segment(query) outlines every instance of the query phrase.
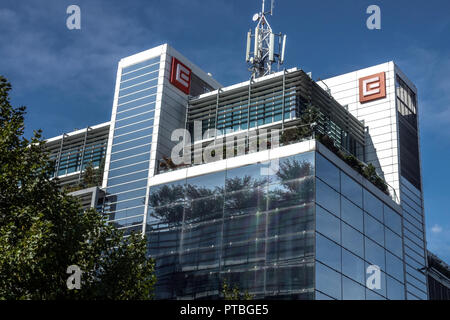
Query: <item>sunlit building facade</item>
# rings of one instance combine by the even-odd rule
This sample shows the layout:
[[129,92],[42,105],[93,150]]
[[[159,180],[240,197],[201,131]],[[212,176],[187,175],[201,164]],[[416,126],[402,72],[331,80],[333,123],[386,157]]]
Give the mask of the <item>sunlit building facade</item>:
[[[139,232],[146,236],[150,256],[155,257],[157,278],[156,299],[220,299],[224,281],[257,298],[274,299],[396,299],[427,299],[426,250],[417,117],[417,90],[393,62],[376,66],[317,82],[300,69],[295,68],[224,87],[168,45],[163,45],[123,59],[119,61],[111,120],[98,127],[97,143],[88,143],[91,131],[79,131],[49,140],[48,144],[56,161],[56,176],[63,178],[68,174],[78,180],[82,179],[84,163],[89,160],[104,172],[93,201],[94,191],[78,190],[76,194],[108,216],[108,220],[126,233]],[[185,129],[191,145],[182,150],[193,149],[191,161],[178,166],[172,162],[172,149],[181,141],[172,134],[177,129]],[[228,137],[234,137],[230,146],[234,151],[208,162],[204,151],[212,146],[219,152]],[[66,143],[71,135],[81,142],[75,146],[80,159],[64,162]],[[374,287],[368,285],[372,265],[379,268],[379,285]],[[313,109],[318,112],[313,121],[305,115]],[[239,139],[244,139],[243,148],[238,147]],[[252,140],[257,147],[251,148]]]
[[[110,222],[127,232],[143,232],[148,209],[148,187],[155,170],[155,161],[161,152],[171,147],[170,137],[171,131],[181,126],[184,118],[185,108],[189,93],[198,94],[202,93],[209,89],[218,88],[217,82],[186,59],[168,45],[162,45],[123,59],[119,62],[105,165],[105,172],[102,186],[106,193],[103,212],[108,215]],[[172,59],[180,62],[191,71],[188,78],[192,92],[183,92],[169,83],[171,78]]]
[[[419,124],[417,94],[417,89],[393,61],[342,75],[318,82],[341,104],[347,106],[348,110],[367,126],[366,143],[366,162],[372,163],[376,167],[378,172],[395,191],[396,202],[402,207],[406,285],[408,299],[428,299],[427,278],[424,272],[427,264],[427,258],[421,168],[419,134]],[[376,91],[380,90],[370,95],[371,89]],[[369,93],[365,98],[364,90]]]

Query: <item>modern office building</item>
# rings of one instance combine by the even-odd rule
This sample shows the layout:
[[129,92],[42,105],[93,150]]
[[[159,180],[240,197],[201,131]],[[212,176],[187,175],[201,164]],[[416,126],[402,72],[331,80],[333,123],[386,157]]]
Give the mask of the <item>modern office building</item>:
[[447,264],[429,251],[427,253],[428,261],[428,265],[427,274],[428,280],[429,300],[450,300],[450,268]]
[[338,102],[344,106],[367,127],[365,161],[374,165],[378,172],[395,191],[395,201],[402,207],[403,223],[403,231],[406,285],[408,299],[427,299],[427,281],[426,276],[421,270],[426,267],[425,219],[424,214],[420,155],[417,89],[393,61],[345,74],[318,82],[329,91]]
[[[220,296],[222,283],[225,279],[257,297],[301,299],[427,299],[427,281],[423,269],[426,265],[420,165],[403,159],[414,154],[419,162],[417,131],[412,130],[411,117],[417,122],[416,89],[392,62],[315,83],[303,70],[294,68],[224,88],[166,44],[121,60],[119,64],[115,97],[111,121],[48,140],[48,145],[56,164],[55,174],[66,185],[81,181],[83,168],[91,161],[96,168],[105,158],[105,170],[101,189],[75,191],[88,197],[86,202],[103,210],[118,227],[146,234],[149,244],[149,253],[156,259],[158,279],[157,298],[215,298]],[[193,148],[199,145],[202,152],[210,145],[231,136],[244,136],[244,152],[209,163],[195,163],[164,167],[164,159],[170,158],[172,149],[178,142],[171,139],[172,130],[186,128],[192,135]],[[378,174],[387,181],[388,191],[380,189],[322,143],[323,134],[328,135],[338,149],[376,167]],[[384,72],[385,96],[369,102],[360,102],[360,78]],[[321,116],[311,132],[318,135],[283,139],[286,132],[302,125],[302,113],[310,106],[317,107]],[[191,76],[193,94],[187,94],[174,85],[172,74],[178,60]],[[371,290],[366,287],[368,265],[379,265],[381,270],[381,288]],[[258,138],[268,129],[266,140],[275,142],[273,132],[279,131],[278,143],[250,151],[251,136]],[[201,124],[200,138],[195,139],[194,121]],[[404,119],[405,110],[410,111],[409,118]],[[217,135],[210,136],[212,129],[217,129]],[[279,161],[272,171],[273,161]],[[238,138],[232,144],[238,146]]]
[[[188,101],[186,127],[192,131],[191,121],[200,120],[201,138],[194,141],[194,148],[199,145],[204,157],[213,147],[217,153],[230,136],[243,136],[243,153],[237,154],[239,138],[229,144],[233,150],[225,159],[193,165],[183,165],[157,171],[150,181],[149,208],[145,232],[149,242],[150,254],[156,258],[158,269],[158,295],[162,298],[214,298],[220,295],[222,282],[237,283],[240,289],[260,298],[289,299],[406,299],[402,231],[402,209],[396,201],[395,192],[379,188],[341,159],[344,152],[362,160],[365,156],[365,131],[362,123],[302,71],[295,68],[203,94]],[[284,133],[303,125],[301,116],[311,106],[317,107],[320,115],[312,134],[283,140]],[[380,289],[366,289],[367,268],[376,264],[380,269]],[[270,149],[260,143],[256,151],[248,147],[254,138],[266,139],[266,128],[271,128]],[[323,133],[330,137],[335,149],[323,146]],[[276,130],[281,134],[277,147],[274,139]],[[210,136],[211,129],[217,129],[215,136]]]
[[55,175],[65,184],[79,185],[88,162],[103,172],[101,185],[73,192],[84,199],[86,207],[96,207],[109,217],[109,221],[128,233],[137,231],[147,237],[149,254],[156,259],[157,286],[156,299],[211,299],[220,297],[224,280],[259,299],[428,299],[427,266],[416,88],[393,61],[316,82],[302,70],[295,68],[274,73],[270,66],[276,61],[283,63],[284,50],[274,55],[272,31],[267,26],[263,8],[254,37],[249,31],[248,39],[255,38],[255,50],[252,58],[247,49],[247,61],[253,66],[251,80],[224,87],[170,46],[165,44],[123,59],[119,62],[110,122],[50,139],[48,145],[55,163]]
[[54,172],[54,177],[58,178],[62,187],[80,199],[82,204],[83,208],[93,207],[102,210],[103,199],[105,194],[101,188],[100,183],[91,182],[89,185],[85,183],[84,174],[87,167],[91,167],[100,177],[103,173],[104,163],[109,132],[109,121],[101,124],[67,133],[47,140],[46,146],[50,155],[50,159],[54,162],[55,167]]
[[155,172],[155,161],[171,149],[174,144],[170,139],[172,131],[184,126],[185,112],[189,94],[197,95],[219,87],[218,83],[211,77],[197,67],[168,45],[162,45],[123,59],[119,61],[112,114],[109,129],[109,134],[102,187],[107,195],[105,199],[104,213],[109,215],[110,221],[120,228],[126,228],[126,232],[145,232],[145,225],[148,209],[149,185]]
[[99,167],[106,154],[106,150],[109,132],[109,121],[101,124],[67,133],[51,138],[46,141],[46,146],[50,154],[50,160],[55,161],[55,167],[54,176],[58,178],[62,186],[71,186],[75,185],[81,181],[83,172],[89,164],[95,168]]

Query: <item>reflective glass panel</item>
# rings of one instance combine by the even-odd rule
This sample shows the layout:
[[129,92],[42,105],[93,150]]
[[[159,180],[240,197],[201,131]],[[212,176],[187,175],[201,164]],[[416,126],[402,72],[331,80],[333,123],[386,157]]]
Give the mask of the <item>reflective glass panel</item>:
[[404,276],[403,263],[400,259],[388,252],[386,252],[386,273],[387,273],[395,278],[401,282],[404,282]]
[[380,246],[371,240],[366,237],[365,238],[365,260],[371,263],[372,264],[379,266],[381,270],[385,271],[385,250]]
[[283,158],[280,158],[279,163],[279,168],[276,174],[271,178],[272,183],[277,182],[281,182],[290,181],[299,178],[310,176],[314,174],[314,153],[305,153],[297,155]]
[[329,266],[337,270],[341,271],[341,250],[339,245],[324,237],[319,234],[316,234],[316,259]]
[[342,276],[342,286],[343,294],[342,299],[345,300],[364,300],[365,298],[365,287],[364,287],[356,282],[344,276],[343,278]]
[[361,209],[354,204],[345,198],[343,197],[341,198],[341,202],[342,210],[341,208],[342,220],[344,221],[361,232],[363,232],[363,213],[362,209]]
[[375,241],[382,246],[384,246],[384,226],[377,220],[371,217],[369,214],[365,213],[364,218],[364,229],[365,235],[369,237],[373,240]]
[[261,174],[263,168],[261,164],[253,164],[251,165],[245,166],[227,170],[226,177],[226,191],[229,192],[237,191],[245,189],[259,187],[263,187],[267,182],[267,176]]
[[342,248],[342,273],[361,284],[365,285],[365,264],[363,260],[350,252]]
[[401,237],[396,234],[389,229],[385,227],[386,249],[387,249],[398,256],[398,257],[402,257],[403,252],[402,245],[402,241]]
[[336,299],[340,300],[342,296],[341,293],[341,274],[337,272],[318,262],[316,264],[316,289]]
[[316,175],[336,190],[340,192],[340,170],[324,157],[318,153],[316,153]]
[[396,280],[392,278],[389,276],[387,276],[387,298],[391,300],[404,300],[405,298],[405,294],[404,285]]
[[195,199],[204,197],[208,197],[213,195],[220,194],[224,192],[225,177],[225,170],[220,172],[215,173],[194,177],[187,179],[186,191],[188,199]]
[[351,251],[361,257],[364,257],[364,239],[363,234],[362,234],[350,226],[343,222],[342,223],[342,246],[347,249]]
[[347,175],[345,173],[341,172],[341,193],[345,196],[350,200],[360,207],[362,207],[362,186]]
[[364,190],[364,210],[380,221],[383,222],[383,203],[370,192],[365,189]]
[[316,230],[331,239],[340,244],[340,238],[341,232],[340,223],[341,223],[339,219],[322,208],[316,204]]
[[398,234],[401,235],[401,218],[399,214],[398,214],[388,206],[384,205],[384,217],[385,225]]
[[316,201],[324,208],[338,217],[340,217],[340,195],[330,187],[323,182],[319,179],[316,179]]

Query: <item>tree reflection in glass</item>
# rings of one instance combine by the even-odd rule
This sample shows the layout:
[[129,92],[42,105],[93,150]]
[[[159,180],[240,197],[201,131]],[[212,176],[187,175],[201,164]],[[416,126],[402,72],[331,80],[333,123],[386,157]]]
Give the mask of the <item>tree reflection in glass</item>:
[[226,178],[225,186],[226,190],[225,211],[226,215],[243,214],[253,213],[257,211],[266,211],[266,192],[265,188],[266,180],[265,178],[257,179],[247,175],[243,177]]
[[301,203],[302,202],[309,202],[313,200],[314,190],[314,176],[313,178],[314,167],[312,163],[307,160],[287,159],[281,162],[278,172],[276,174],[276,180],[279,183],[269,186],[269,209],[284,207]]
[[150,216],[151,218],[156,219],[159,223],[176,224],[180,224],[183,218],[184,198],[185,191],[183,185],[163,185],[161,186],[154,189],[156,190],[151,190],[149,198]]

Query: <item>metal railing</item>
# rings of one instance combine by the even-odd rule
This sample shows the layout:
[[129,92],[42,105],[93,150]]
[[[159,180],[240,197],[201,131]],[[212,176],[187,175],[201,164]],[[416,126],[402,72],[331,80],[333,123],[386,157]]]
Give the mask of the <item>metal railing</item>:
[[[310,140],[317,140],[321,143],[342,160],[352,167],[356,171],[367,179],[362,172],[360,172],[354,167],[344,158],[321,141],[320,136],[316,131],[317,124],[315,123],[294,126],[283,129],[270,129],[272,130],[259,129],[224,136],[217,137],[206,142],[199,142],[196,144],[186,145],[185,150],[191,154],[191,163],[175,164],[169,157],[157,160],[157,174],[160,174],[186,168],[192,167],[225,159],[277,148],[283,146]],[[206,148],[212,146],[216,149],[222,148],[222,157],[205,162],[203,158],[203,154]],[[342,145],[338,145],[332,140],[335,148],[339,150],[343,156],[353,155],[360,164],[362,169],[366,168],[370,165],[359,159],[352,153],[346,149]],[[388,193],[392,200],[398,203],[399,199],[396,190],[390,185],[377,172],[376,175],[386,185]],[[310,134],[299,135],[298,128],[311,127]],[[226,152],[231,145],[233,152]],[[384,190],[372,183],[384,193]],[[201,159],[201,162],[195,161],[195,159]],[[232,144],[230,140],[230,137],[233,137]]]
[[[253,131],[246,131],[217,137],[206,142],[202,142],[186,145],[184,151],[191,154],[191,163],[174,164],[171,158],[167,157],[157,160],[157,173],[159,174],[204,164],[213,162],[225,159],[277,148],[283,146],[314,139],[315,135],[312,129],[310,135],[295,137],[295,130],[302,127],[310,127],[315,124],[309,124],[281,129],[257,129]],[[207,147],[218,149],[222,148],[222,157],[206,162],[203,157],[204,152]],[[290,139],[287,138],[289,132],[294,132]],[[230,146],[234,152],[229,152]],[[201,163],[197,162],[201,157]]]

